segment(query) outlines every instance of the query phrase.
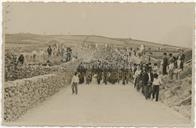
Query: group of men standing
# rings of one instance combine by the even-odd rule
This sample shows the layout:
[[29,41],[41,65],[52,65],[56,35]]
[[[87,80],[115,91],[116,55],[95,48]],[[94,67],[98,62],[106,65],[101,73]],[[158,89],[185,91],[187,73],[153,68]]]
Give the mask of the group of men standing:
[[169,75],[169,77],[172,81],[174,73],[176,75],[176,79],[180,79],[180,74],[182,70],[183,72],[184,67],[185,57],[184,51],[182,49],[180,53],[181,54],[175,55],[174,56],[171,52],[168,57],[167,53],[164,53],[164,56],[162,62],[162,71],[163,75]]
[[[34,51],[30,54],[22,53],[17,57],[17,55],[13,55],[14,57],[13,56],[14,65],[20,65],[29,64],[30,58],[33,62],[33,64],[38,64],[36,63],[43,64],[44,66],[45,62],[46,62],[49,66],[52,60],[52,58],[54,58],[60,56],[61,56],[61,61],[63,62],[67,62],[71,60],[72,56],[72,49],[69,47],[66,48],[66,51],[64,48],[60,49],[62,48],[53,47],[50,45],[49,45],[46,51],[42,49],[40,50],[41,52],[37,51],[39,52]],[[58,49],[60,50],[57,50]]]
[[137,65],[134,74],[134,87],[138,92],[142,92],[143,96],[144,94],[145,99],[151,99],[157,101],[158,101],[159,93],[159,87],[162,83],[162,82],[159,75],[159,71],[160,71],[156,63],[155,62],[153,66],[151,63],[146,63],[148,64],[141,64]]
[[163,58],[159,67],[157,63],[154,63],[154,65],[150,64],[152,63],[143,64],[139,64],[135,70],[134,75],[134,86],[139,92],[141,91],[143,95],[144,95],[146,99],[151,99],[157,101],[158,102],[160,85],[162,85],[162,79],[161,81],[162,76],[168,75],[171,80],[173,79],[173,75],[176,74],[176,79],[180,79],[180,72],[183,71],[185,59],[185,55],[183,51],[181,51],[181,53],[175,56],[171,53],[170,52],[169,57],[167,57],[167,53],[163,53]]
[[72,50],[70,47],[67,47],[65,51],[65,48],[54,47],[52,48],[50,44],[49,47],[47,49],[48,57],[48,61],[46,62],[50,62],[51,61],[51,57],[54,56],[61,56],[62,59],[60,60],[63,62],[67,62],[71,60]]

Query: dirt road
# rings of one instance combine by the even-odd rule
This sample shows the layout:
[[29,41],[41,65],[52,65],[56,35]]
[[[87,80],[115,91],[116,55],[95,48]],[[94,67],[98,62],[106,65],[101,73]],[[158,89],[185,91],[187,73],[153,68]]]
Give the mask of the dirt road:
[[68,125],[93,126],[97,125],[108,126],[136,126],[140,125],[145,126],[150,125],[157,126],[164,125],[179,126],[184,126],[190,124],[190,121],[178,113],[172,110],[161,103],[160,102],[148,101],[130,85],[100,85],[102,86],[94,85],[79,85],[79,95],[72,95],[70,87],[61,90],[61,91],[45,101],[38,106],[30,110],[22,117],[16,121],[11,124],[24,125]]

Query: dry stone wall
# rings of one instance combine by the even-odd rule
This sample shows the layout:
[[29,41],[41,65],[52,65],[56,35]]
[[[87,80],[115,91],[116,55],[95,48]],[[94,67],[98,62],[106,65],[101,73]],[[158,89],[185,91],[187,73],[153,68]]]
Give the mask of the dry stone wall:
[[78,65],[80,62],[80,60],[76,60],[70,62],[66,64],[63,64],[59,66],[54,66],[53,69],[56,69],[52,72],[54,73],[43,75],[35,76],[31,78],[17,79],[19,80],[10,81],[6,81],[4,84],[3,103],[3,113],[4,121],[13,121],[17,119],[24,114],[27,110],[31,108],[37,104],[44,101],[47,98],[53,95],[57,92],[62,88],[67,86],[70,84],[71,78]]
[[176,79],[170,80],[166,76],[163,80],[163,84],[164,83],[161,87],[160,94],[160,99],[163,103],[177,111],[186,117],[190,119],[191,119],[192,113],[192,77],[191,72],[192,66],[190,65],[185,66],[183,73],[182,71],[180,77],[182,78],[179,80],[174,80]]
[[65,87],[69,85],[71,78],[71,74],[63,73],[65,74],[60,73],[62,74],[52,74],[40,76],[36,76],[36,77],[19,80],[7,82],[4,85],[4,120],[7,121],[13,121],[20,117],[22,115],[29,109],[35,105],[43,101],[48,97],[53,95],[63,87]]

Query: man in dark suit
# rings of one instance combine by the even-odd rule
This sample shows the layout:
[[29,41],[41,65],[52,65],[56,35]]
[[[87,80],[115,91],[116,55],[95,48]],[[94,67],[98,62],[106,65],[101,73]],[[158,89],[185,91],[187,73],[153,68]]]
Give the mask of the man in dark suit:
[[184,67],[185,57],[184,51],[182,50],[180,55],[181,65],[180,63],[180,68],[183,70]]
[[25,59],[23,54],[21,54],[18,59],[17,63],[21,64],[22,66],[23,64]]
[[52,49],[50,45],[49,46],[47,50],[48,54],[48,56],[49,58],[52,54]]
[[97,76],[97,82],[99,85],[102,79],[102,65],[100,64],[98,65]]
[[164,53],[162,66],[163,70],[162,68],[162,73],[163,75],[167,75],[167,70],[168,62],[167,53]]
[[143,91],[142,90],[144,97],[145,95],[146,100],[148,97],[148,84],[149,78],[148,74],[147,69],[148,68],[144,67],[142,75],[142,79]]
[[83,62],[81,62],[78,67],[77,70],[78,73],[79,71],[79,76],[78,74],[79,80],[79,84],[85,83],[84,82],[84,78],[85,70]]

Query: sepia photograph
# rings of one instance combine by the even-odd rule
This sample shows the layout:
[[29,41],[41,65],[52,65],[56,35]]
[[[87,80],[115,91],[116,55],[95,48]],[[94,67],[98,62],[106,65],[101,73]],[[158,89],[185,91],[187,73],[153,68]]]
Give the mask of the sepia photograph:
[[194,60],[194,56],[195,32],[195,7],[194,3],[114,3],[110,2],[106,3],[92,3],[40,2],[3,2],[3,20],[2,29],[3,51],[2,103],[2,125],[7,126],[61,126],[102,127],[106,126],[115,127],[125,127],[130,126],[139,127],[143,126],[170,127],[194,127],[194,107],[195,102],[194,95]]

